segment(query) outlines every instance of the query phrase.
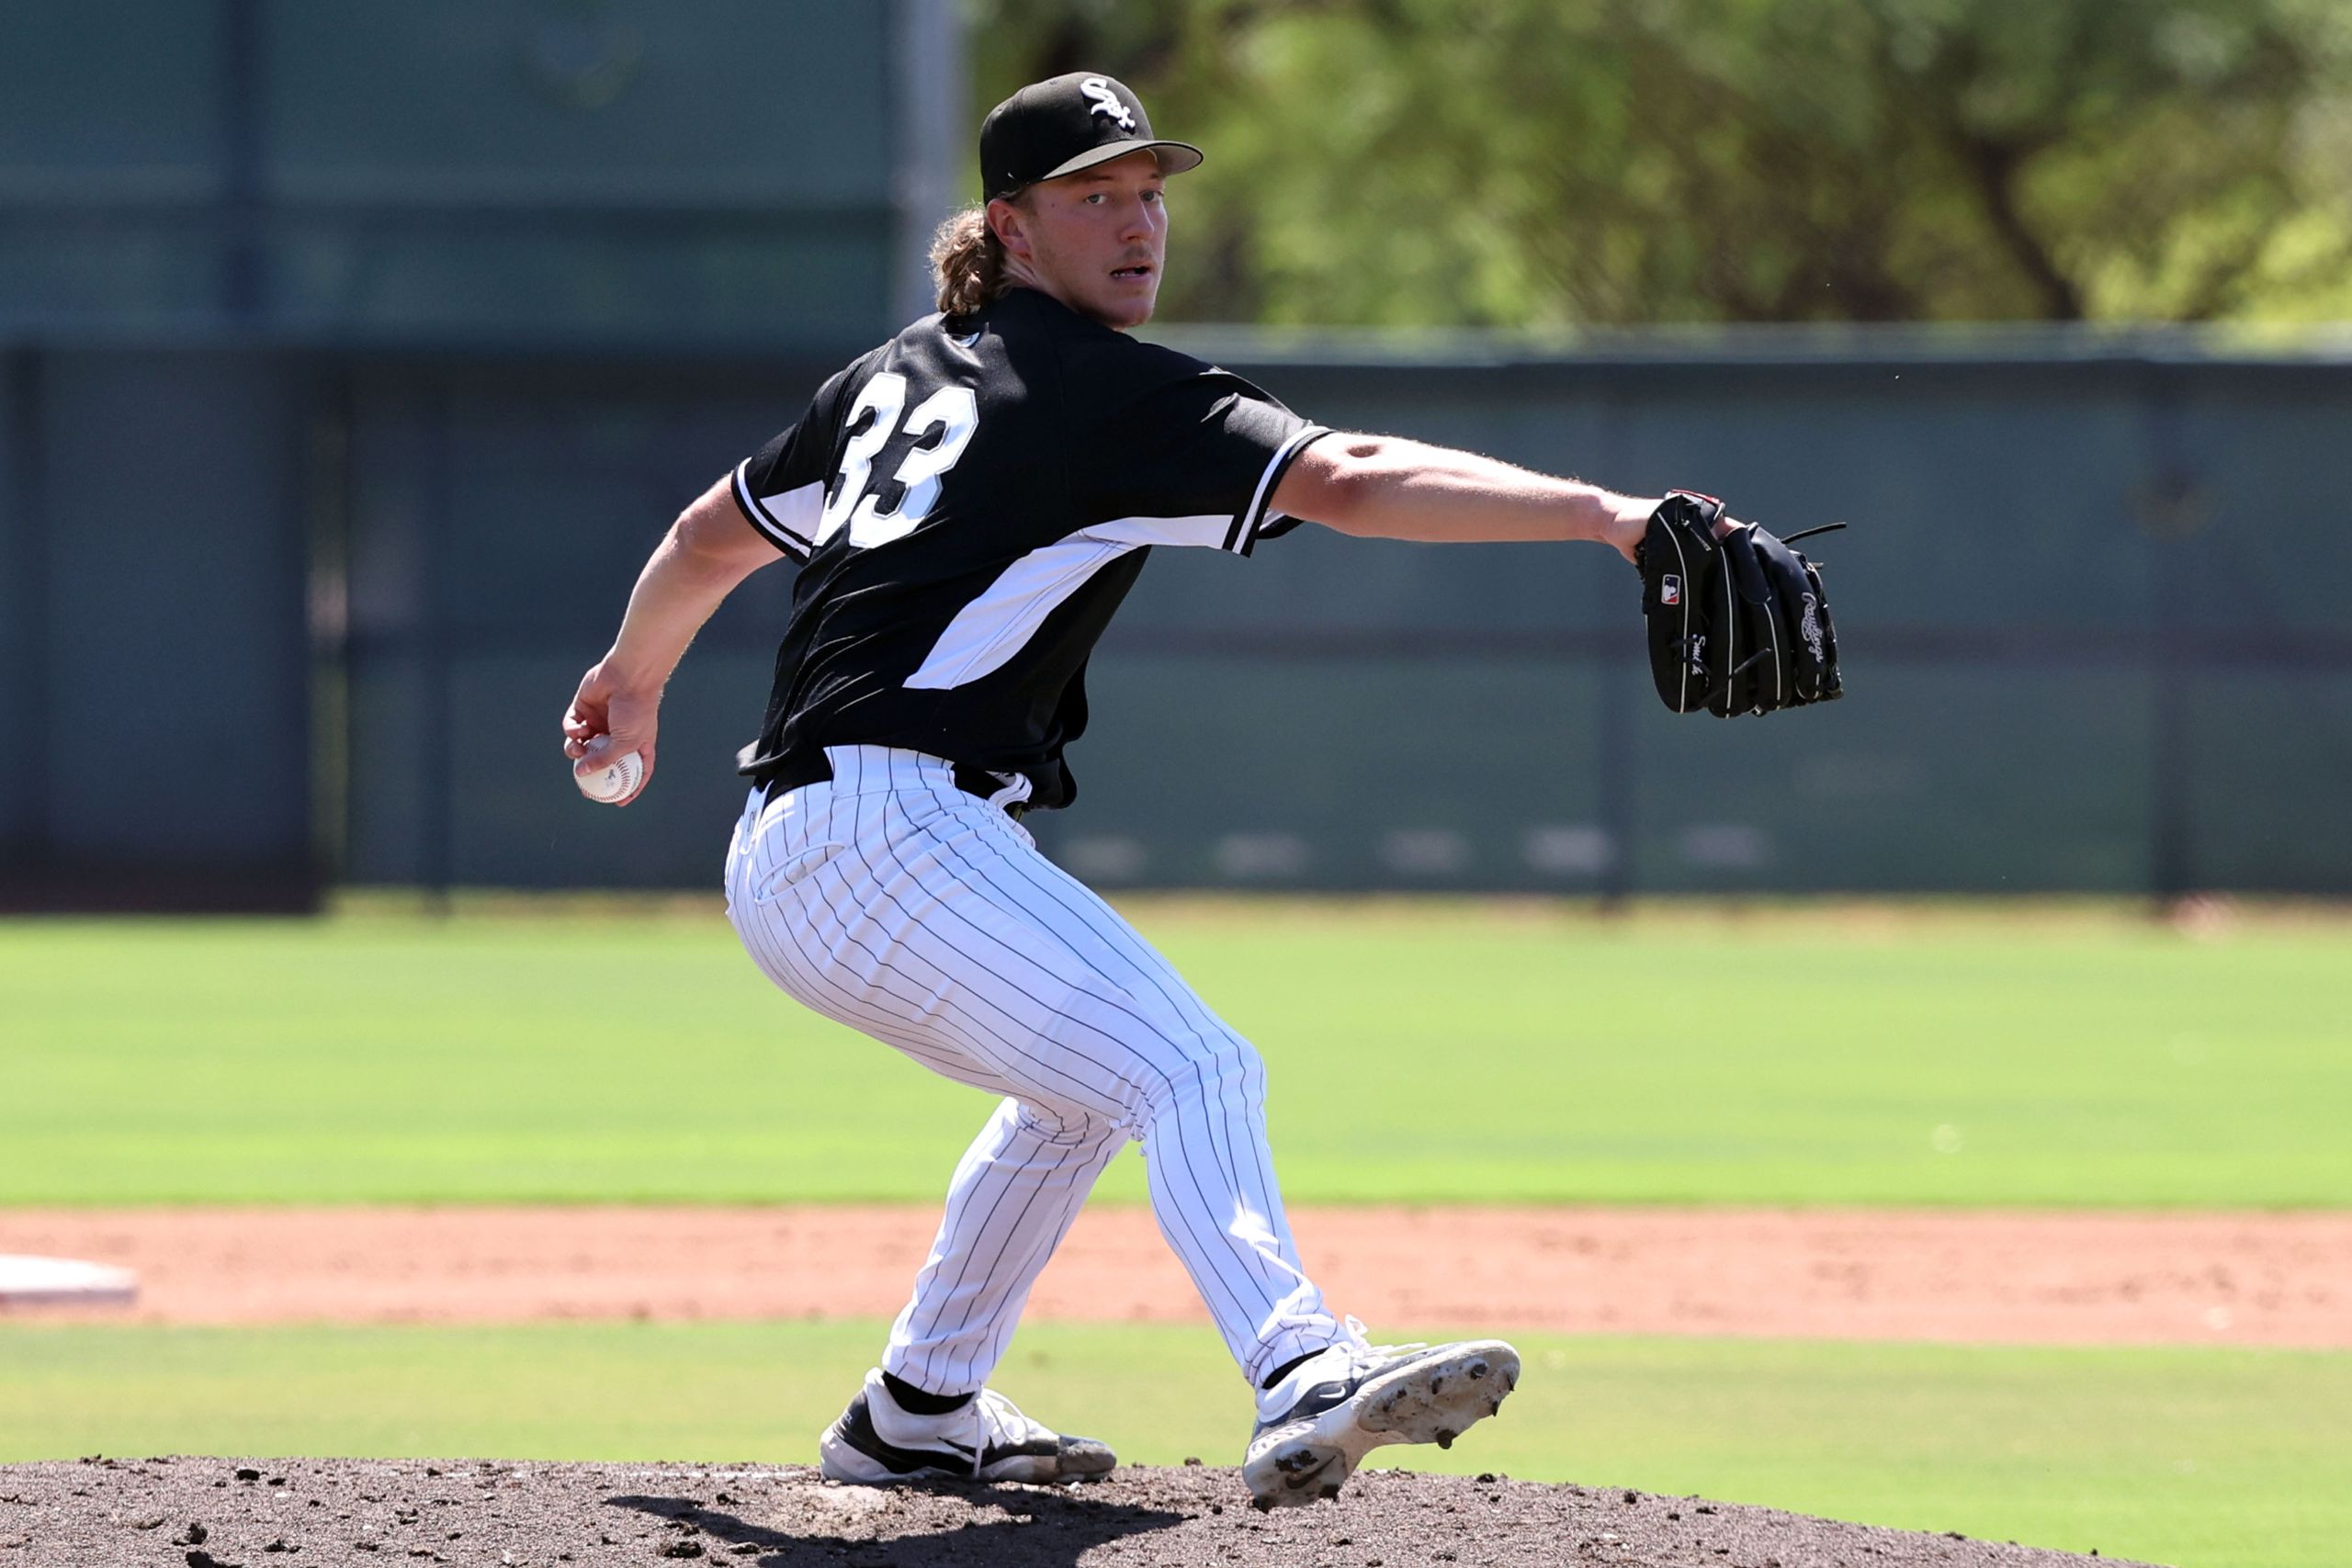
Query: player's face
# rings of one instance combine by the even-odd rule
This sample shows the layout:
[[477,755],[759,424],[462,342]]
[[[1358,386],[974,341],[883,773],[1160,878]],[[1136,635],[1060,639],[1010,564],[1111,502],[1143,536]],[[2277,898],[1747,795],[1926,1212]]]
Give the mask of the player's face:
[[1161,274],[1167,228],[1160,172],[1154,153],[1145,150],[1030,188],[1020,230],[1028,243],[1027,268],[1040,287],[1074,310],[1115,328],[1134,327],[1151,317]]

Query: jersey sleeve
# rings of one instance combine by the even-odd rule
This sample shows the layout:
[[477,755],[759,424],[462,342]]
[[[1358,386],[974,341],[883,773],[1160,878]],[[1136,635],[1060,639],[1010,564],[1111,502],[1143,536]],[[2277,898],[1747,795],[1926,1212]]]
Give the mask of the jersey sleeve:
[[1197,546],[1249,556],[1258,540],[1285,531],[1289,521],[1270,510],[1273,491],[1297,455],[1329,429],[1309,423],[1241,377],[1190,360],[1185,367],[1126,400],[1086,434],[1071,464],[1074,500],[1087,520],[1088,536],[1127,543]]
[[805,564],[814,547],[818,525],[832,469],[841,392],[849,377],[846,370],[830,379],[816,395],[801,420],[777,435],[735,467],[731,486],[736,502],[752,526],[795,561]]

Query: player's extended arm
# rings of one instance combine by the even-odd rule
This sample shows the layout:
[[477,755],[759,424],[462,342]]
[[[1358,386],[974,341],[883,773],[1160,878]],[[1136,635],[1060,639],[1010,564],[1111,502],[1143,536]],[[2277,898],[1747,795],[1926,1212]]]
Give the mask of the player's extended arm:
[[576,761],[594,750],[597,757],[637,750],[643,757],[648,783],[653,769],[659,705],[663,688],[695,634],[733,589],[759,569],[783,558],[743,517],[731,496],[731,476],[723,477],[681,513],[650,558],[634,588],[613,648],[585,674],[562,722],[565,753]]
[[1335,433],[1314,441],[1294,461],[1276,488],[1272,509],[1354,536],[1433,542],[1589,540],[1609,544],[1630,561],[1657,500],[1628,497],[1573,479],[1552,477],[1471,453],[1392,437]]

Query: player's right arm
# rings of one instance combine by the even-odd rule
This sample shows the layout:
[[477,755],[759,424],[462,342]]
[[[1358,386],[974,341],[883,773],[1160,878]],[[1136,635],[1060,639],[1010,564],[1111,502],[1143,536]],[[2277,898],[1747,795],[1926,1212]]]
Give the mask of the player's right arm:
[[1274,491],[1273,510],[1353,536],[1432,542],[1589,540],[1608,544],[1631,561],[1657,499],[1627,497],[1578,480],[1543,474],[1475,454],[1393,437],[1334,433],[1314,442],[1290,465]]
[[566,755],[598,762],[635,749],[641,753],[650,782],[661,694],[693,637],[735,587],[761,568],[784,558],[805,563],[811,550],[843,398],[862,360],[830,378],[812,400],[807,413],[723,477],[679,515],[641,571],[611,651],[587,671],[562,722]]
[[680,514],[649,558],[633,590],[618,633],[609,652],[586,672],[562,721],[565,753],[577,761],[594,746],[597,756],[639,751],[649,782],[653,769],[659,707],[663,688],[695,634],[732,591],[757,570],[782,558],[775,545],[749,523],[733,494],[735,475],[724,476]]

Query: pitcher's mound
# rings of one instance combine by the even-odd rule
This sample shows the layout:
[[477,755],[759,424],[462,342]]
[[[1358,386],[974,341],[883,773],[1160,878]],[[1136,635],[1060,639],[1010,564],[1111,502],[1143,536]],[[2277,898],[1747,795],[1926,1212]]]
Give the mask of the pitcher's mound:
[[1609,1489],[1387,1472],[1360,1472],[1339,1501],[1260,1516],[1229,1468],[1135,1469],[1081,1487],[967,1486],[880,1490],[835,1486],[803,1467],[337,1460],[96,1459],[0,1467],[0,1542],[15,1563],[97,1568],[232,1568],[333,1563],[551,1564],[687,1561],[782,1568],[838,1562],[872,1568],[1213,1565],[1216,1568],[1425,1568],[1431,1564],[1611,1564],[1622,1568],[1962,1568],[2089,1563],[2070,1553],[1844,1524],[1763,1509]]

